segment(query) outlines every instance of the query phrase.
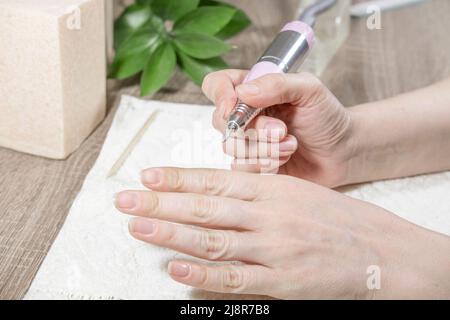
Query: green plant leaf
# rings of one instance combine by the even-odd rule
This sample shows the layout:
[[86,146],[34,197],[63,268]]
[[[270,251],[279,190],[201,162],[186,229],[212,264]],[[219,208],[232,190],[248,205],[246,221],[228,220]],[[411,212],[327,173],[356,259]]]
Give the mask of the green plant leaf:
[[154,1],[152,0],[136,0],[135,2],[142,5],[149,5]]
[[197,8],[200,0],[153,0],[151,4],[151,8],[152,8],[155,14],[166,20],[176,21],[179,18],[189,12]]
[[153,29],[147,28],[146,29],[138,30],[122,43],[122,44],[117,50],[115,58],[116,60],[120,60],[127,56],[133,55],[149,49],[153,46],[155,46],[161,41],[161,37]]
[[220,31],[215,36],[221,39],[227,39],[232,37],[238,34],[244,30],[251,25],[251,21],[245,13],[241,10],[237,10],[235,14],[229,23]]
[[166,29],[164,24],[164,20],[154,14],[153,14],[147,23],[143,26],[140,28],[143,28],[148,27],[153,29],[161,35],[165,35],[167,34]]
[[236,12],[236,10],[225,6],[204,6],[188,13],[175,22],[173,29],[175,33],[201,33],[210,35],[214,35],[224,28],[231,20]]
[[189,56],[183,53],[178,51],[177,53],[181,67],[182,71],[195,83],[200,86],[202,83],[205,76],[209,73],[227,68],[228,66],[222,58],[217,57],[209,59],[201,60],[189,57]]
[[112,63],[109,69],[108,77],[122,80],[131,77],[142,71],[145,66],[148,59],[151,54],[151,50],[145,50],[125,57],[119,60],[117,59]]
[[143,96],[151,94],[157,91],[165,85],[172,75],[176,66],[176,55],[174,49],[170,43],[163,43],[153,52],[149,59],[142,75],[141,82],[141,95]]
[[151,29],[144,29],[138,31],[126,40],[120,47],[117,52],[113,62],[110,67],[108,76],[111,78],[116,78],[121,80],[133,76],[143,70],[149,57],[158,45],[163,41],[161,37]]
[[209,0],[201,0],[200,5],[205,6],[226,6],[235,9],[236,11],[234,15],[227,25],[218,32],[215,36],[221,39],[227,39],[232,37],[236,35],[241,32],[249,26],[251,25],[251,21],[244,11],[236,7],[229,4],[217,1]]
[[128,6],[121,16],[116,20],[114,28],[114,43],[116,49],[132,34],[139,28],[147,23],[152,15],[150,7],[138,4],[133,4]]
[[192,57],[202,59],[206,59],[214,57],[219,56],[229,51],[230,47],[225,43],[219,39],[215,38],[215,37],[203,34],[188,33],[184,34],[177,34],[174,39],[174,42],[177,48],[184,53]]

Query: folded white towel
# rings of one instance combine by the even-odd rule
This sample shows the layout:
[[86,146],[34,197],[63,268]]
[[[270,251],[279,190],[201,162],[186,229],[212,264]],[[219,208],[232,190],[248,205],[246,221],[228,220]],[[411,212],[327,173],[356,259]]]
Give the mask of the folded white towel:
[[[136,241],[128,233],[128,216],[118,213],[113,206],[112,197],[116,192],[126,189],[144,189],[139,182],[139,173],[143,168],[160,166],[204,167],[229,168],[230,158],[223,154],[220,141],[222,136],[210,126],[213,108],[207,107],[138,100],[124,95],[97,162],[88,175],[80,192],[75,200],[64,225],[44,261],[25,298],[32,299],[162,299],[227,298],[231,296],[202,292],[177,283],[170,279],[166,270],[168,261],[181,255],[172,251]],[[450,172],[433,175],[368,184],[345,190],[349,195],[378,204],[409,220],[435,230],[450,234]],[[130,143],[138,142],[125,158],[124,153]],[[140,139],[135,139],[139,133],[143,133]],[[108,178],[112,167],[113,175]]]

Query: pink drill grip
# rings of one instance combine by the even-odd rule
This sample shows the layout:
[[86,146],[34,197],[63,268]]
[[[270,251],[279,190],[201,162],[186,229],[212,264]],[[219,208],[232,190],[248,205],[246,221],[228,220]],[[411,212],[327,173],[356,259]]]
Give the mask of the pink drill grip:
[[[246,77],[243,82],[245,83],[254,80],[263,76],[267,74],[283,73],[282,67],[271,62],[267,61],[263,61],[254,65]],[[297,32],[303,34],[306,38],[310,49],[314,44],[314,33],[311,27],[307,24],[303,22],[299,21],[288,22],[282,29],[281,32],[286,31],[292,31]]]

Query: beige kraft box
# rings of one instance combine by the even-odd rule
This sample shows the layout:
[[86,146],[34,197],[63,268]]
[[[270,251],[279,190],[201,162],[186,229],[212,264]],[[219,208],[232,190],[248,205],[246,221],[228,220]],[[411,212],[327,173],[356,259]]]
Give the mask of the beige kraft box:
[[0,146],[50,158],[63,159],[73,152],[93,130],[105,116],[106,106],[105,0],[0,0]]

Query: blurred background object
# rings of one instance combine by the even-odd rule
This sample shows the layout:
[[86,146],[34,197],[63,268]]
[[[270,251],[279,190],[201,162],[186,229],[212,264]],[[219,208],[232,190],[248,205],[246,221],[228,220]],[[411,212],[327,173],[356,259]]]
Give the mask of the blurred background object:
[[106,45],[107,63],[109,64],[113,61],[114,55],[114,28],[115,12],[117,5],[115,0],[105,0],[105,23],[106,41]]
[[[316,24],[314,28],[316,38],[315,45],[310,55],[303,66],[302,70],[310,72],[320,76],[325,70],[331,60],[348,36],[350,29],[350,12],[351,0],[338,0],[335,5],[318,17]],[[305,8],[315,2],[317,0],[303,0],[300,5],[299,14],[304,11]]]
[[160,90],[171,79],[177,68],[189,79],[200,86],[206,74],[229,67],[221,57],[232,48],[224,41],[235,36],[250,25],[250,21],[244,11],[228,3],[214,0],[154,0],[152,1],[136,1],[131,4],[120,2],[120,6],[124,7],[123,11],[114,23],[114,46],[116,53],[113,61],[109,68],[109,77],[114,79],[125,80],[136,76],[140,76],[141,96],[148,96]]
[[[317,38],[316,46],[302,69],[315,73],[317,75],[321,75],[330,61],[347,37],[349,32],[349,23],[350,17],[349,12],[351,0],[339,0],[335,5],[318,19],[315,30]],[[293,15],[288,19],[284,18],[286,22],[297,18],[301,11],[317,0],[284,0],[282,1],[277,1],[280,10],[272,12],[274,16],[281,13],[285,7],[290,7]],[[257,16],[258,10],[255,10],[255,6],[261,6],[266,7],[270,6],[268,2],[273,2],[273,0],[251,0],[247,1],[225,0],[223,2],[239,7],[252,19],[259,20]],[[115,0],[115,17],[118,18],[126,8],[133,4],[134,0]],[[232,61],[237,59],[233,57],[230,63],[230,68],[240,68],[241,61]],[[259,48],[254,48],[254,56],[253,60],[256,60],[263,50],[259,50]],[[211,1],[200,1],[200,5],[210,5]],[[273,38],[276,34],[267,35],[261,34],[261,37],[266,37]],[[235,52],[241,48],[235,46],[232,39],[231,43],[234,47]],[[243,68],[248,68],[251,66],[246,66]]]
[[426,0],[370,0],[372,1],[364,0],[354,0],[350,12],[352,17],[364,17],[373,14],[375,8],[379,10],[379,12],[393,10],[402,8],[414,5],[422,4]]
[[75,150],[104,118],[106,106],[106,72],[104,0],[47,0],[43,1],[19,0],[0,0],[0,146],[36,155],[58,159],[64,159]]

